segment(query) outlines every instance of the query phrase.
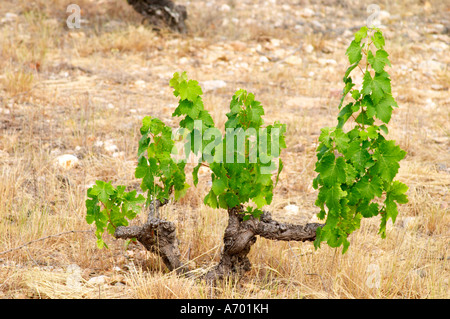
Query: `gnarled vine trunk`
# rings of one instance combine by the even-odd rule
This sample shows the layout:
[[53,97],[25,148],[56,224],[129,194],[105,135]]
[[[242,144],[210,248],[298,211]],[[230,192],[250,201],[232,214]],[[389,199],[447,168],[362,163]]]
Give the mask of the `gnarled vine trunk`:
[[[294,241],[313,241],[316,236],[316,229],[324,225],[317,223],[309,223],[305,225],[298,225],[280,222],[273,220],[270,213],[266,211],[261,215],[259,219],[253,218],[243,221],[242,206],[238,206],[228,210],[229,221],[223,237],[224,244],[220,260],[217,266],[204,275],[206,280],[215,280],[234,274],[240,276],[251,269],[251,263],[248,257],[251,247],[256,241],[258,236],[273,240]],[[139,226],[117,226],[114,237],[124,239],[136,238],[147,250],[160,255],[164,263],[170,271],[175,271],[180,274],[186,273],[189,269],[181,260],[176,233],[176,226],[171,222],[159,218],[157,212],[160,206],[166,205],[158,200],[152,203],[146,224]]]
[[126,0],[134,9],[134,10],[143,15],[144,19],[157,28],[162,28],[167,27],[176,32],[185,33],[187,32],[185,21],[187,18],[187,11],[185,6],[175,4],[170,0]]
[[189,268],[181,262],[176,233],[176,228],[175,224],[169,221],[163,220],[156,216],[159,208],[168,202],[161,203],[158,199],[150,204],[150,211],[146,223],[141,226],[121,226],[117,227],[114,236],[117,238],[125,239],[136,238],[147,250],[157,254],[162,258],[163,262],[167,267],[171,271],[175,270],[179,274],[185,273]]
[[247,256],[252,246],[256,241],[258,235],[267,239],[289,241],[313,241],[316,236],[316,231],[318,227],[322,227],[324,224],[314,223],[309,223],[305,225],[298,225],[278,222],[272,219],[271,214],[267,211],[262,214],[259,219],[251,218],[248,220],[243,221],[242,207],[238,206],[228,210],[229,219],[227,227],[224,234],[224,245],[219,264],[212,270],[206,274],[205,279],[210,280],[218,279],[233,274],[240,275],[250,270],[252,266]]

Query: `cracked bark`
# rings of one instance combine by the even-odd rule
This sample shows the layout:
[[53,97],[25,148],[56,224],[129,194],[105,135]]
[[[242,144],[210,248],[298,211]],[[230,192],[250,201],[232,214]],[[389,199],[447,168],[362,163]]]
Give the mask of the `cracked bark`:
[[[224,245],[218,265],[204,275],[204,279],[213,280],[232,275],[241,275],[251,269],[251,263],[248,257],[251,247],[255,243],[258,236],[273,240],[294,241],[311,241],[315,240],[317,228],[324,225],[317,223],[310,223],[303,225],[298,225],[287,223],[281,223],[273,219],[270,213],[266,211],[257,219],[253,218],[243,221],[242,207],[239,206],[228,210],[229,220],[223,239]],[[158,213],[159,208],[167,203],[156,200],[151,205],[146,223],[141,226],[117,226],[114,236],[123,239],[136,238],[147,250],[160,255],[164,263],[170,271],[174,270],[179,274],[183,274],[189,271],[188,267],[182,262],[176,235],[176,227],[174,223],[159,218]]]
[[126,0],[134,9],[134,10],[143,15],[145,21],[147,21],[157,29],[167,27],[174,31],[182,33],[187,33],[187,28],[184,21],[187,19],[187,11],[185,6],[174,4],[172,0]]
[[185,273],[189,269],[181,261],[180,255],[181,256],[178,246],[178,241],[176,235],[176,227],[174,223],[159,218],[157,213],[159,208],[167,203],[167,201],[162,203],[158,200],[152,202],[146,223],[141,226],[121,226],[117,227],[114,236],[117,238],[126,239],[135,238],[148,250],[161,256],[163,262],[167,267],[171,271],[175,270],[179,274]]
[[248,255],[253,244],[255,243],[258,236],[273,240],[294,241],[315,241],[317,228],[323,226],[323,224],[315,223],[309,223],[305,225],[298,225],[286,223],[281,223],[272,219],[270,212],[264,212],[259,219],[252,218],[245,221],[243,220],[242,207],[236,207],[228,210],[229,219],[227,227],[224,234],[224,245],[220,261],[216,267],[205,275],[205,280],[212,280],[219,279],[234,274],[239,275],[243,274],[251,269],[251,264]]

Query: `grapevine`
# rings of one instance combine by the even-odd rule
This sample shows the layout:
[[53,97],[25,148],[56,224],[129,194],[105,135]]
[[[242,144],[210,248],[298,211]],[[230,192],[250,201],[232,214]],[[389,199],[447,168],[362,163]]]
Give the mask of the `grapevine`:
[[[360,227],[361,219],[381,215],[379,233],[383,239],[386,235],[386,223],[390,218],[394,223],[398,213],[397,204],[408,203],[406,192],[409,188],[404,184],[394,179],[400,167],[399,162],[407,154],[392,140],[387,140],[388,129],[387,125],[391,118],[393,108],[398,106],[392,95],[389,75],[385,70],[385,65],[390,66],[388,54],[384,49],[385,40],[379,28],[370,29],[364,26],[357,32],[346,52],[350,65],[345,73],[343,80],[345,85],[340,103],[336,126],[323,128],[320,135],[315,170],[318,174],[313,183],[313,187],[319,191],[315,204],[321,209],[317,217],[326,220],[326,226],[317,230],[317,237],[314,244],[317,249],[324,240],[331,247],[343,246],[343,254],[349,247],[348,235]],[[351,76],[352,72],[363,72],[362,88],[358,90]],[[350,92],[351,101],[343,107],[344,101]],[[349,118],[353,119],[354,125],[350,130],[344,131],[350,125]]]
[[[159,218],[158,209],[170,201],[180,199],[191,186],[186,181],[186,164],[190,155],[197,155],[198,161],[192,172],[194,186],[198,186],[200,166],[207,166],[211,171],[211,186],[204,198],[204,204],[216,209],[220,208],[228,211],[229,221],[224,237],[224,247],[219,265],[207,275],[211,277],[249,270],[250,264],[247,255],[258,236],[279,240],[313,241],[316,249],[324,242],[333,247],[343,246],[343,253],[350,247],[348,236],[360,227],[362,219],[381,215],[379,234],[386,238],[386,224],[390,218],[394,223],[398,213],[398,204],[408,203],[406,185],[394,179],[399,169],[399,162],[407,154],[392,140],[386,139],[393,108],[398,107],[392,95],[389,75],[384,68],[390,65],[383,35],[379,29],[362,27],[356,34],[346,52],[350,64],[343,78],[344,85],[335,127],[322,127],[317,150],[316,175],[312,185],[318,192],[315,203],[320,209],[318,216],[326,224],[310,223],[303,226],[276,222],[264,208],[272,203],[273,193],[283,167],[279,152],[286,147],[285,139],[286,125],[278,122],[266,126],[263,119],[264,108],[251,92],[239,88],[232,97],[223,133],[216,126],[202,99],[203,92],[197,81],[188,78],[186,72],[175,73],[169,83],[179,101],[171,117],[179,118],[179,128],[175,131],[159,119],[149,116],[143,117],[137,155],[136,178],[141,180],[140,187],[143,193],[138,195],[135,189],[127,193],[125,186],[114,186],[109,182],[99,181],[87,191],[87,223],[95,224],[98,247],[107,247],[102,238],[105,231],[117,238],[138,240],[149,250],[159,253],[170,270],[187,271],[180,259],[174,224]],[[129,226],[129,222],[144,208],[149,211],[147,222],[141,226]],[[352,78],[353,72],[362,72],[363,80],[359,90]],[[179,141],[184,145],[182,158],[177,158]]]

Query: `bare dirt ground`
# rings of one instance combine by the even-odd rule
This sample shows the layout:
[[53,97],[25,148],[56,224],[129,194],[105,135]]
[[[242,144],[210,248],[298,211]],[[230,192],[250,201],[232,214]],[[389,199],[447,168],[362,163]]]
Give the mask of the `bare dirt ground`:
[[[270,208],[279,220],[303,223],[316,219],[315,191],[312,187],[317,140],[322,127],[334,125],[342,87],[342,78],[348,64],[345,52],[356,30],[366,23],[370,1],[236,0],[175,1],[187,6],[189,34],[185,35],[152,31],[125,1],[6,0],[0,3],[0,298],[449,298],[450,106],[449,84],[450,6],[443,1],[380,1],[378,14],[392,66],[389,70],[393,94],[400,107],[393,112],[389,133],[408,153],[402,164],[397,178],[409,186],[409,203],[400,207],[400,213],[395,225],[389,225],[387,239],[379,239],[377,218],[364,221],[360,230],[351,236],[350,250],[343,255],[325,246],[315,251],[311,243],[281,243],[259,239],[249,255],[254,267],[242,280],[226,282],[213,288],[194,278],[180,278],[166,271],[159,259],[136,245],[125,246],[123,241],[105,238],[111,249],[97,249],[92,227],[85,222],[86,190],[98,179],[138,188],[134,173],[141,120],[146,115],[154,116],[175,127],[178,123],[170,116],[178,103],[168,84],[174,72],[185,71],[203,86],[205,107],[210,111],[218,127],[224,126],[232,94],[240,87],[252,92],[265,108],[265,122],[279,121],[287,123],[287,148],[282,155],[285,165]],[[225,212],[208,209],[201,201],[206,194],[208,177],[205,171],[198,188],[192,187],[182,201],[166,206],[162,214],[176,222],[183,257],[199,275],[218,261],[226,219]],[[69,30],[66,25],[67,6],[74,1],[81,7],[81,29]],[[64,153],[77,157],[73,166],[63,167],[55,160]]]

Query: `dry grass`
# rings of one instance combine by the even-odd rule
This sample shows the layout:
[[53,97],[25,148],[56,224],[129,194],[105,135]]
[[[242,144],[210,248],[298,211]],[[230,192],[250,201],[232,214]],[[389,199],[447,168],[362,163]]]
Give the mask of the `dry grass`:
[[[0,253],[37,239],[67,231],[92,229],[85,221],[86,190],[97,178],[139,189],[139,181],[134,178],[135,157],[141,118],[146,115],[156,116],[175,127],[178,120],[170,118],[177,102],[167,83],[175,71],[186,70],[191,78],[201,81],[222,79],[228,86],[204,94],[204,102],[219,127],[223,126],[231,95],[239,87],[252,91],[265,107],[267,123],[278,120],[288,124],[287,149],[282,155],[285,165],[270,208],[278,220],[304,223],[314,219],[316,193],[311,184],[314,177],[315,150],[321,127],[334,124],[343,74],[347,65],[345,53],[351,34],[315,33],[295,29],[297,6],[295,1],[286,1],[294,10],[245,4],[243,8],[237,1],[217,1],[218,5],[227,4],[231,10],[197,10],[204,1],[189,4],[191,35],[184,37],[167,33],[156,33],[146,26],[141,26],[139,17],[125,2],[105,1],[99,7],[92,1],[76,1],[82,9],[83,28],[71,32],[64,25],[67,14],[64,9],[71,1],[8,1],[0,3],[0,20],[9,12],[17,15],[0,26]],[[201,203],[207,190],[208,172],[202,171],[198,188],[192,187],[180,202],[166,206],[162,213],[166,218],[176,222],[182,256],[193,269],[190,278],[181,278],[167,272],[159,259],[136,245],[125,247],[124,242],[104,237],[111,250],[98,250],[92,233],[72,233],[36,242],[0,255],[0,298],[449,298],[448,250],[450,229],[449,210],[450,162],[449,145],[448,51],[438,51],[443,42],[448,47],[448,35],[427,35],[416,42],[402,36],[401,30],[414,31],[418,22],[421,29],[431,21],[438,21],[446,9],[441,2],[408,0],[399,4],[386,1],[379,6],[402,23],[388,28],[387,50],[390,54],[393,92],[400,106],[393,115],[389,134],[409,153],[402,162],[398,178],[409,186],[409,203],[401,206],[397,223],[388,226],[387,239],[378,236],[378,219],[364,220],[360,230],[351,235],[351,249],[343,255],[325,245],[316,251],[311,243],[280,242],[258,239],[249,255],[254,268],[240,281],[232,278],[213,288],[198,278],[219,260],[226,215],[222,210],[213,211]],[[354,1],[343,7],[324,8],[312,1],[311,8],[317,12],[335,12],[337,17],[349,15],[362,23],[366,11]],[[80,158],[79,166],[65,170],[54,163],[56,156],[68,153]],[[68,266],[75,263],[82,269],[79,285],[68,285]],[[442,68],[425,69],[420,62],[431,60],[441,63]],[[301,208],[299,214],[288,215],[283,209],[289,203]],[[105,275],[105,283],[91,283],[89,279]],[[267,57],[269,62],[261,62],[261,56]],[[296,59],[285,60],[291,53]]]

